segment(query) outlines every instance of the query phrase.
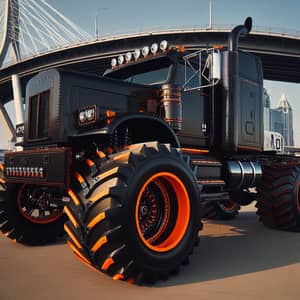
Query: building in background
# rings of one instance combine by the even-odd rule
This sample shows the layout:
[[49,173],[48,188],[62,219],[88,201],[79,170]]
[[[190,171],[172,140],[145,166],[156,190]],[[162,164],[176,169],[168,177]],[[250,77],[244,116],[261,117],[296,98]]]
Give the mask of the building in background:
[[0,164],[4,164],[4,152],[8,150],[6,150],[0,149]]
[[264,130],[267,131],[271,131],[270,119],[270,115],[271,105],[270,98],[269,94],[268,94],[266,89],[263,90],[263,94],[264,112]]
[[276,108],[271,108],[271,104],[270,97],[266,90],[264,88],[264,93],[263,97],[264,101],[264,124],[265,130],[270,131],[274,131],[280,133],[284,138],[285,146],[294,146],[293,123],[293,110],[285,94],[283,93]]

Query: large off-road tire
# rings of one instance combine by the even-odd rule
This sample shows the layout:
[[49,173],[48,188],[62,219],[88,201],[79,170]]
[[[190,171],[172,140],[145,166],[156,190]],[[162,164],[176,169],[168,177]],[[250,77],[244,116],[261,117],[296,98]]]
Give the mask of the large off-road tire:
[[35,195],[46,205],[45,199],[42,199],[42,193],[33,195],[33,191],[37,193],[40,187],[32,185],[18,184],[7,184],[7,188],[5,192],[0,192],[0,228],[1,232],[14,241],[29,245],[40,245],[55,241],[57,237],[62,236],[64,233],[63,227],[66,220],[62,209],[51,208],[51,211],[46,209],[40,210],[42,209],[37,207],[37,203],[33,203]]
[[258,188],[257,208],[258,208],[257,212],[263,224],[271,228],[294,231],[300,231],[300,166],[291,166],[283,163],[263,167],[263,180],[261,184]]
[[166,279],[169,274],[178,270],[179,266],[187,262],[189,256],[198,240],[198,232],[201,226],[199,204],[199,190],[197,186],[195,176],[179,151],[168,146],[156,143],[150,143],[142,145],[132,145],[130,149],[104,158],[94,157],[87,159],[86,164],[88,168],[84,167],[75,173],[76,181],[69,193],[73,201],[65,210],[70,219],[64,227],[69,236],[69,245],[77,256],[85,263],[107,274],[116,280],[128,280],[136,283],[153,282],[159,279]]
[[204,217],[208,219],[223,220],[229,220],[233,219],[238,215],[240,207],[240,205],[233,200],[229,199],[228,200],[218,201],[214,201],[206,204],[205,206],[204,213]]

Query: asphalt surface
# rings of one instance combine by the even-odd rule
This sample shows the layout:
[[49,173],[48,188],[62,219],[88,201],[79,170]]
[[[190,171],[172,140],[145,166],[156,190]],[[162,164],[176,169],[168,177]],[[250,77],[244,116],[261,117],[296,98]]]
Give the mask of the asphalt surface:
[[160,282],[152,286],[141,287],[122,282],[116,282],[102,274],[90,269],[74,258],[70,250],[63,240],[57,244],[39,247],[28,247],[12,242],[4,236],[0,236],[0,300],[28,299],[32,300],[87,299],[136,299],[140,300],[155,299],[248,299],[289,299],[293,300],[300,299],[300,233],[293,233],[271,230],[264,227],[258,220],[252,207],[247,207],[234,221],[214,222],[205,222],[204,229],[201,233],[201,239],[200,246],[195,249],[191,262],[187,267],[183,267],[178,275],[171,277],[168,281]]

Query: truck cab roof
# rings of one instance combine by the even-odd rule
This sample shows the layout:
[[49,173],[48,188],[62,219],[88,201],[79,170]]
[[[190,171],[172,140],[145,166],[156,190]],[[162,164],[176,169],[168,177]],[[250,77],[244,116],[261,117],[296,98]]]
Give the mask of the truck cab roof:
[[151,85],[166,83],[172,81],[173,73],[173,69],[180,61],[183,54],[179,52],[175,49],[171,49],[171,50],[155,54],[156,55],[148,55],[126,63],[120,64],[112,68],[107,70],[104,74],[105,78],[106,77],[123,80],[129,82],[142,84]]

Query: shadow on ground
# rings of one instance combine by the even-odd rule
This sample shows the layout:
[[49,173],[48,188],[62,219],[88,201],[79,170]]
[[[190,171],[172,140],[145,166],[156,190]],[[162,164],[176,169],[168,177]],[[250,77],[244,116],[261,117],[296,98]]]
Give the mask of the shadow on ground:
[[176,276],[172,276],[168,281],[158,283],[155,287],[169,286],[201,282],[229,277],[281,267],[300,262],[300,234],[296,233],[273,230],[265,227],[259,222],[254,212],[242,212],[235,220],[218,222],[206,221],[204,225],[204,229],[200,234],[200,245],[195,249],[188,266],[181,268],[181,272]]

